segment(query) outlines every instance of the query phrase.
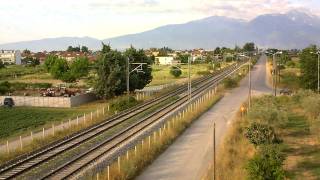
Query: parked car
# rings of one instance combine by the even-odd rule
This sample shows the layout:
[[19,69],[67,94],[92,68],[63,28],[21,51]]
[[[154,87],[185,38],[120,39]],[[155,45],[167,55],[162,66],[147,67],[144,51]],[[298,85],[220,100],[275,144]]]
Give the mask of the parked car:
[[5,107],[13,107],[14,106],[14,102],[12,98],[5,98],[3,104]]
[[290,89],[286,88],[285,89],[281,89],[280,92],[281,95],[291,95],[292,93],[292,91]]

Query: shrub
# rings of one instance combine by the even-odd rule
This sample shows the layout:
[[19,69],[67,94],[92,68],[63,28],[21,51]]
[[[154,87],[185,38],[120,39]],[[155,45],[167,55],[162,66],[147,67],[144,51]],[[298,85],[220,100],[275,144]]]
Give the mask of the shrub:
[[280,126],[284,124],[288,121],[288,115],[286,111],[281,111],[280,107],[278,107],[278,104],[277,99],[271,96],[266,96],[255,100],[251,108],[251,111],[249,111],[248,116],[250,121],[266,124]]
[[130,96],[131,97],[126,97],[122,98],[119,100],[115,102],[111,103],[111,108],[115,111],[122,111],[130,108],[138,104],[138,102],[134,97]]
[[181,69],[180,69],[177,67],[173,66],[172,68],[171,66],[170,74],[177,78],[178,77],[180,77],[182,73]]
[[282,167],[284,159],[285,159],[283,154],[281,152],[279,146],[275,145],[265,145],[267,146],[262,146],[252,159],[250,159],[246,167],[248,174],[248,179],[257,180],[280,180],[285,178],[285,173]]
[[6,93],[10,92],[11,85],[10,84],[8,81],[4,81],[6,82],[1,82],[0,85],[0,93],[1,95],[5,95]]
[[224,87],[229,89],[232,88],[239,86],[238,85],[238,83],[236,79],[228,77],[229,78],[227,78],[223,81]]
[[312,95],[314,96],[309,96],[305,97],[302,101],[302,105],[305,111],[310,118],[315,119],[320,116],[320,99],[319,95]]
[[264,144],[275,144],[273,143],[279,144],[281,141],[277,136],[273,128],[267,125],[257,123],[253,123],[249,126],[251,127],[246,128],[245,136],[252,144],[256,146]]

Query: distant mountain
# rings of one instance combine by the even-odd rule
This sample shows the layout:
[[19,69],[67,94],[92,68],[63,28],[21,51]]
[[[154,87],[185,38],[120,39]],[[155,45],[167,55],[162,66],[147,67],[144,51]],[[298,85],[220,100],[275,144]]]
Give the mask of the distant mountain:
[[[184,49],[199,48],[212,49],[218,46],[234,47],[236,45],[242,45],[246,42],[252,41],[262,47],[270,47],[290,49],[306,47],[311,44],[320,44],[320,18],[302,11],[294,10],[284,14],[268,14],[259,16],[250,21],[217,16],[214,16],[199,20],[193,21],[183,24],[176,24],[163,26],[158,28],[140,33],[127,35],[106,39],[102,41],[110,44],[113,48],[122,49],[128,48],[132,45],[138,48],[160,47],[167,46],[176,49]],[[0,49],[30,49],[34,51],[47,50],[63,50],[70,45],[85,45],[92,49],[101,49],[101,40],[88,37],[79,38],[75,37],[64,37],[62,38],[56,38],[33,41],[20,42],[0,45]]]
[[28,49],[34,52],[36,52],[45,50],[49,51],[58,50],[66,50],[68,46],[78,46],[78,45],[90,47],[90,49],[100,49],[102,41],[100,40],[89,37],[60,37],[58,38],[50,38],[38,40],[31,41],[27,41],[12,43],[4,44],[0,45],[0,49],[19,49],[21,50]]

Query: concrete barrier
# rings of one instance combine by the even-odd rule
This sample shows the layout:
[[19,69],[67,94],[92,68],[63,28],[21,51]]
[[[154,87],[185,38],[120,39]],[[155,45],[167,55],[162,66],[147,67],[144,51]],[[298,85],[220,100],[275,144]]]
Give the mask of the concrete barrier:
[[70,97],[42,97],[22,96],[0,96],[0,105],[3,105],[3,102],[6,97],[12,98],[15,104],[15,106],[21,106],[42,107],[59,107],[63,108],[70,107],[75,107],[95,100],[98,98],[93,94],[82,94],[82,95]]

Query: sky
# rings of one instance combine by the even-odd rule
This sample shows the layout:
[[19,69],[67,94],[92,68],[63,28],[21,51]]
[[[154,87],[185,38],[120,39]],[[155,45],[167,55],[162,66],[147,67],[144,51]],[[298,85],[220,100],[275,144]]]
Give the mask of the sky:
[[270,13],[284,13],[293,9],[299,9],[313,14],[320,15],[320,0],[0,0],[0,44],[12,42],[23,41],[66,36],[76,37],[81,37],[88,36],[99,39],[104,39],[112,37],[146,31],[163,25],[184,23],[190,21],[216,15],[250,20],[259,15]]

